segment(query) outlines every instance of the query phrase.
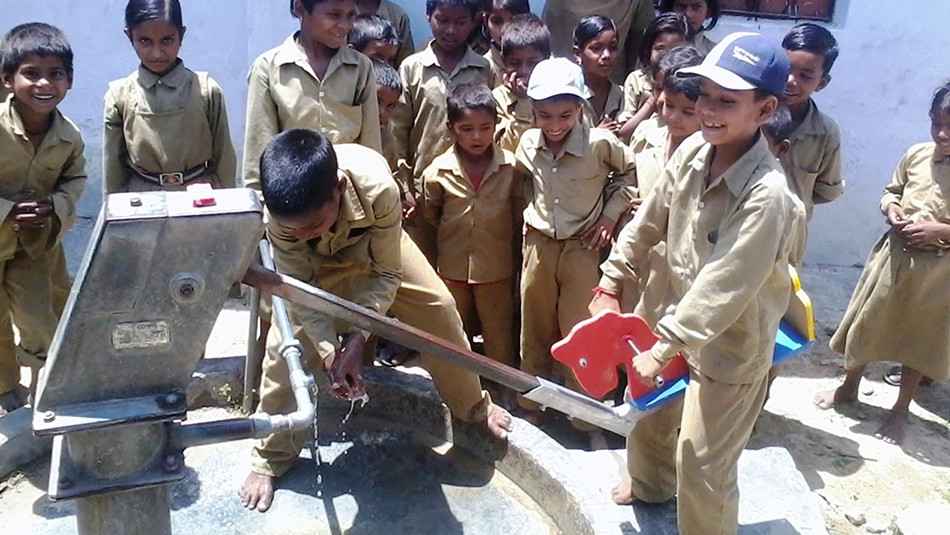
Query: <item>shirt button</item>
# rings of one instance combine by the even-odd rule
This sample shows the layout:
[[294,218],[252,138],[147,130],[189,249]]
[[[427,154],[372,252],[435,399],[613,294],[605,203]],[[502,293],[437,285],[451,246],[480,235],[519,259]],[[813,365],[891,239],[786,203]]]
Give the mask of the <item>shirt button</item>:
[[319,94],[320,97],[324,97],[325,96],[325,92],[323,91],[322,90]]
[[559,205],[559,199],[557,198],[554,199],[554,204],[557,205]]
[[322,127],[321,130],[321,132],[326,133],[327,131],[326,127]]
[[557,167],[553,167],[552,170],[552,172],[556,173],[557,171]]
[[705,204],[704,202],[700,201],[698,205],[700,209],[704,208]]

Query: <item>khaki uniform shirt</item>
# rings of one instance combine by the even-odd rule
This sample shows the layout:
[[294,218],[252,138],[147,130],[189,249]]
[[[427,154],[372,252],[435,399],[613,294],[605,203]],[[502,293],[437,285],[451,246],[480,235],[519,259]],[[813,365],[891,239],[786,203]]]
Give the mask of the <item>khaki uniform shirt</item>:
[[398,67],[404,60],[415,52],[415,47],[411,31],[411,26],[409,16],[403,8],[387,0],[383,0],[380,5],[376,14],[390,22],[394,27],[400,39],[400,45],[394,59],[394,64]]
[[[356,289],[349,300],[385,315],[392,304],[402,278],[400,247],[401,235],[401,204],[397,187],[383,158],[372,150],[355,145],[342,144],[334,146],[338,161],[340,177],[346,181],[346,189],[341,198],[340,211],[336,222],[327,233],[313,240],[302,241],[268,217],[267,233],[272,245],[276,267],[281,273],[319,287],[321,267],[357,266],[366,269],[370,276],[354,275],[349,287]],[[314,342],[321,356],[332,355],[339,346],[333,318],[308,308],[289,304],[309,338]]]
[[704,55],[708,55],[711,50],[718,44],[707,37],[704,30],[702,30],[694,35],[693,38],[692,45],[700,51]]
[[[8,97],[0,106],[0,160],[3,164],[0,168],[0,259],[10,259],[21,246],[32,259],[50,251],[61,239],[74,222],[77,214],[77,206],[87,178],[83,153],[84,145],[78,127],[57,110],[53,112],[52,124],[38,148],[34,150],[20,117],[13,105],[13,96]],[[25,228],[14,230],[14,222],[8,218],[15,205],[11,199],[14,195],[31,191],[38,197],[52,197],[54,216],[41,229]]]
[[391,171],[396,172],[398,161],[397,155],[396,142],[392,132],[391,127],[387,125],[382,128],[381,135],[381,153],[386,160],[390,167]]
[[424,218],[437,228],[437,270],[443,278],[475,284],[496,282],[512,277],[514,228],[512,212],[517,203],[512,199],[522,186],[515,176],[514,157],[510,152],[495,148],[492,161],[477,189],[464,169],[454,146],[435,159],[423,174],[425,197]]
[[[908,219],[914,223],[933,221],[950,224],[950,166],[950,160],[940,155],[934,142],[927,142],[912,146],[901,159],[894,173],[891,181],[884,189],[880,205],[881,212],[886,216],[889,205],[893,203],[900,205]],[[950,243],[944,242],[928,247],[942,255],[950,248]]]
[[631,142],[631,150],[635,159],[638,193],[639,198],[646,198],[652,190],[662,174],[666,164],[667,139],[668,133],[667,127],[654,124],[651,128],[637,131]]
[[528,205],[524,212],[524,219],[527,224],[550,237],[559,240],[578,237],[602,215],[616,221],[629,206],[636,193],[634,161],[628,146],[624,145],[611,133],[605,130],[576,124],[568,135],[560,155],[554,155],[549,148],[540,129],[531,129],[523,136],[516,152],[517,167],[523,178]]
[[650,73],[641,68],[634,71],[629,74],[623,84],[623,104],[624,102],[623,115],[626,117],[632,117],[649,98],[652,94],[653,86],[653,81]]
[[[604,116],[610,117],[615,119],[619,119],[624,108],[624,93],[620,86],[611,82],[609,88],[608,94],[604,109]],[[595,127],[600,124],[603,116],[598,117],[594,109],[592,99],[587,99],[587,105],[583,109],[587,123]]]
[[791,147],[781,159],[782,166],[789,180],[790,188],[799,195],[805,205],[807,216],[810,220],[814,204],[813,194],[827,200],[834,200],[844,192],[845,186],[841,168],[841,136],[837,125],[833,120],[818,109],[816,104],[812,101],[809,110],[802,122],[790,137]]
[[161,77],[142,67],[128,77],[111,82],[105,97],[103,155],[103,186],[105,194],[124,191],[161,190],[160,185],[135,175],[132,169],[151,174],[183,172],[201,165],[211,159],[214,163],[213,177],[219,187],[236,187],[236,158],[230,135],[224,96],[220,86],[206,73],[193,73],[179,61],[178,67]]
[[500,148],[511,152],[515,151],[522,136],[532,127],[534,122],[533,109],[530,99],[518,97],[502,84],[494,89],[492,93],[496,103],[499,117],[499,121],[496,127],[495,139]]
[[407,58],[399,68],[404,88],[398,104],[392,115],[393,134],[396,140],[398,158],[406,163],[399,168],[411,171],[411,177],[402,171],[398,179],[418,196],[422,196],[421,177],[422,171],[427,168],[434,158],[445,151],[453,142],[447,129],[446,98],[451,89],[460,84],[484,83],[490,87],[494,87],[494,78],[487,60],[469,48],[450,74],[442,70],[430,43],[425,49]]
[[505,70],[504,62],[499,48],[492,44],[487,52],[482,56],[489,62],[494,78],[494,82],[493,89],[503,85]]
[[622,83],[627,74],[637,66],[636,53],[643,32],[654,19],[655,15],[653,0],[548,0],[543,10],[542,19],[550,30],[552,56],[572,58],[573,32],[581,19],[592,14],[597,14],[611,18],[616,25],[618,36],[620,54],[612,78],[618,83]]
[[297,47],[296,32],[281,45],[264,53],[255,60],[249,76],[246,129],[244,153],[244,185],[259,190],[259,161],[265,147],[276,134],[294,128],[307,128],[321,132],[333,143],[358,143],[377,151],[381,151],[379,115],[375,78],[371,62],[366,56],[346,47],[341,47],[331,60],[323,80],[316,76],[304,52]]
[[779,323],[786,310],[790,292],[789,257],[804,238],[805,217],[802,202],[790,191],[785,178],[763,136],[713,184],[705,186],[713,153],[699,132],[682,143],[663,172],[662,177],[633,220],[621,232],[608,260],[602,265],[603,276],[599,285],[610,291],[619,291],[624,278],[631,278],[630,267],[642,264],[654,244],[666,239],[671,288],[680,299],[671,312],[660,319],[656,328],[662,339],[653,347],[653,357],[665,363],[681,350],[693,368],[715,380],[736,385],[763,378],[770,366]]

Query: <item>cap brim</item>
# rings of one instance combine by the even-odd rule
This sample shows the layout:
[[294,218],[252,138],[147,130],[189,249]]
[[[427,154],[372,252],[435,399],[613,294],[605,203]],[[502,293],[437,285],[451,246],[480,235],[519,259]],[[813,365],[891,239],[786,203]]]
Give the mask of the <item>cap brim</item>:
[[701,76],[710,80],[723,88],[730,90],[751,90],[756,89],[756,86],[734,73],[716,65],[706,65],[703,64],[695,66],[681,69],[676,72],[676,76]]
[[575,87],[565,87],[551,88],[538,87],[528,90],[527,95],[531,100],[545,100],[556,96],[565,95],[572,95],[584,100],[586,97],[580,90]]

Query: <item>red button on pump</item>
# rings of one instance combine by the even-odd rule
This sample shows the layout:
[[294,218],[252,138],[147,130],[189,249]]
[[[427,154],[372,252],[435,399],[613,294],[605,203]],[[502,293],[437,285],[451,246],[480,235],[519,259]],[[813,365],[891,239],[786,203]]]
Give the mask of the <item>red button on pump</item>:
[[193,202],[193,206],[197,208],[212,206],[216,205],[216,199],[214,195],[213,189],[210,184],[204,183],[187,186],[186,191],[192,194]]

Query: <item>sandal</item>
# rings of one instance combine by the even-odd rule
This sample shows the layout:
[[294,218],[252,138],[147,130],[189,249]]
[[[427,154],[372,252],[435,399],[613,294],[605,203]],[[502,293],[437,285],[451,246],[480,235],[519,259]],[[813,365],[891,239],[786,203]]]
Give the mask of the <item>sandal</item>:
[[[902,365],[896,365],[885,371],[882,378],[884,382],[892,386],[900,387],[902,374]],[[920,382],[920,386],[927,386],[933,384],[933,379],[924,375]]]

